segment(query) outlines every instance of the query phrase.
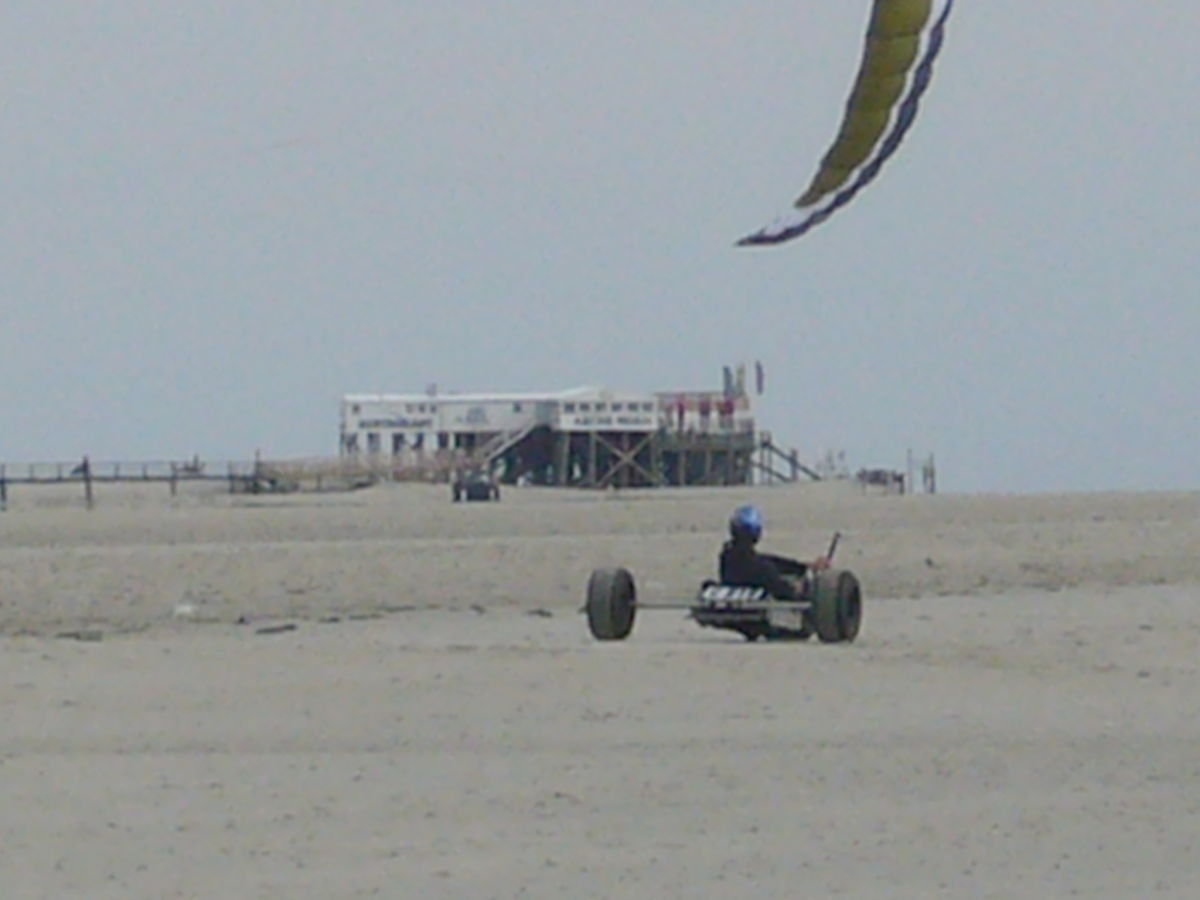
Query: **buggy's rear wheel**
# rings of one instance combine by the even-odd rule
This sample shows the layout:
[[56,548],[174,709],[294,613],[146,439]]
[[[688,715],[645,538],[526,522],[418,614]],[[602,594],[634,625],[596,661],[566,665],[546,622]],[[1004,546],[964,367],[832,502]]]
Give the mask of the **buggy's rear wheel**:
[[856,577],[849,571],[825,570],[817,573],[813,586],[813,602],[812,617],[816,632],[821,641],[826,643],[851,642],[857,637],[861,626],[862,610],[861,587]]
[[622,568],[594,569],[588,581],[586,609],[590,633],[598,640],[623,640],[629,635],[633,627],[636,611],[636,591],[632,573]]

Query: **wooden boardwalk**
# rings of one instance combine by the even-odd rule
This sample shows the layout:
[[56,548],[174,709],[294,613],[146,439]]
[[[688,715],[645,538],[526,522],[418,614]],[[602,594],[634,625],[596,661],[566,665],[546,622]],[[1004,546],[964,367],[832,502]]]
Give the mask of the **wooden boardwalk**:
[[94,484],[100,483],[138,482],[166,484],[172,496],[176,494],[180,482],[223,482],[228,484],[230,492],[256,492],[253,486],[270,481],[271,476],[261,461],[209,464],[198,460],[182,461],[93,462],[86,456],[76,462],[0,463],[0,511],[7,509],[10,491],[13,485],[40,486],[79,483],[82,487],[84,504],[90,509],[95,505]]

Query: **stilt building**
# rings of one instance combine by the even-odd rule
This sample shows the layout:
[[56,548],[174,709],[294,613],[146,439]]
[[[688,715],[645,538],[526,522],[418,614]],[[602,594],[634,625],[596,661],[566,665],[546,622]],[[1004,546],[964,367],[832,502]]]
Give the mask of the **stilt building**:
[[746,484],[752,480],[759,443],[749,398],[742,385],[728,380],[724,391],[623,392],[599,388],[577,388],[556,393],[444,394],[433,390],[420,394],[349,394],[341,402],[340,455],[359,459],[398,478],[443,478],[466,467],[484,468],[503,482],[598,488]]

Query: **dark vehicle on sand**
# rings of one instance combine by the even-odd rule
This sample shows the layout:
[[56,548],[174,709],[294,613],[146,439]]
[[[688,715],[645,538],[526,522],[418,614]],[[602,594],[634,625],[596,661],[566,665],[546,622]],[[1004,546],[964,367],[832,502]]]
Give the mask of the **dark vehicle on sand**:
[[478,471],[458,475],[452,483],[452,497],[454,502],[469,501],[498,501],[500,497],[499,485],[486,473]]

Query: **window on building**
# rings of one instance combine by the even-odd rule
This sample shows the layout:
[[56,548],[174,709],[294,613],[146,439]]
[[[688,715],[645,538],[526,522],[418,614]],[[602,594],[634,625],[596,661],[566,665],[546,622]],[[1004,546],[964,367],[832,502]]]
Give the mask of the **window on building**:
[[392,438],[392,451],[393,455],[400,455],[407,443],[405,434],[401,433],[393,433]]
[[522,404],[519,402],[514,402],[512,405],[512,409],[513,413],[522,413]]
[[567,402],[563,404],[563,409],[565,413],[574,413],[576,409],[576,404],[573,402]]
[[623,411],[623,404],[620,402],[614,402],[612,405],[612,410],[614,413]]
[[438,432],[437,438],[438,444],[438,449],[446,449],[449,447],[450,439],[449,433],[445,432]]
[[356,403],[357,404],[352,404],[351,409],[351,413],[354,415],[359,415],[361,411],[361,405]]
[[596,405],[596,412],[605,412],[607,409],[607,404],[603,402],[598,402]]
[[591,403],[579,403],[579,411],[585,413],[591,411]]
[[380,434],[377,432],[367,432],[367,452],[371,454],[376,454],[380,452]]

